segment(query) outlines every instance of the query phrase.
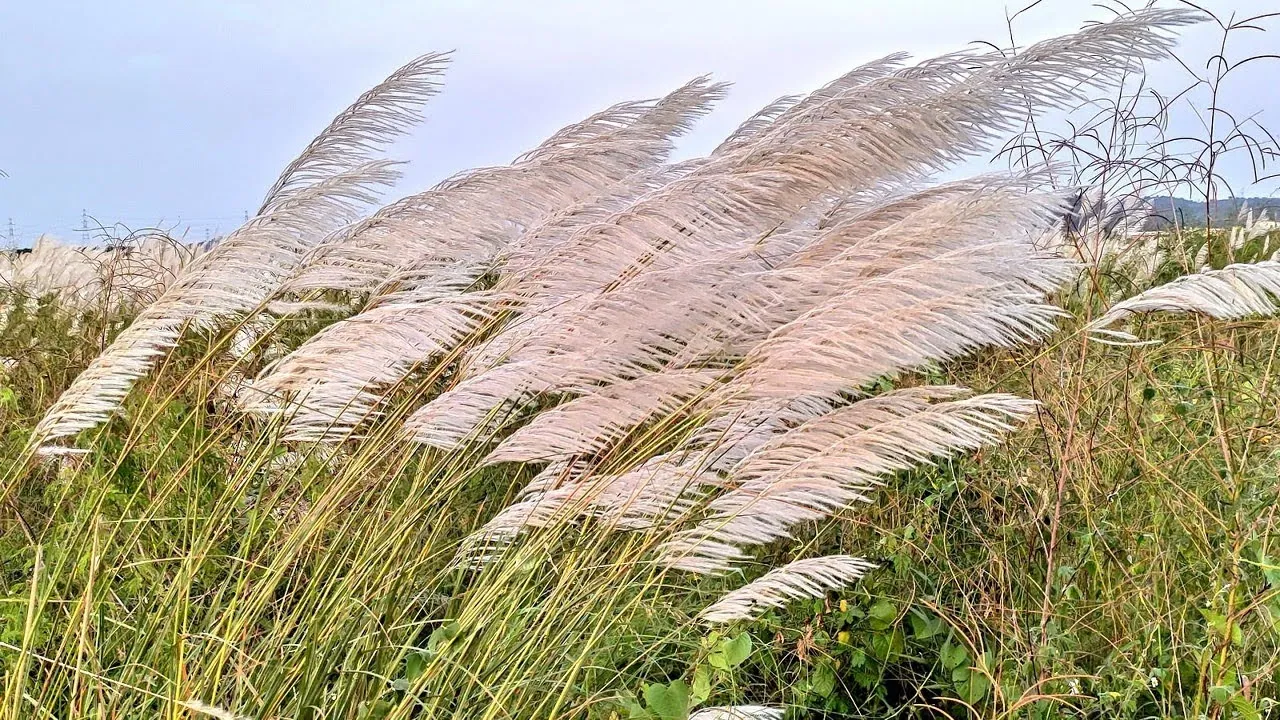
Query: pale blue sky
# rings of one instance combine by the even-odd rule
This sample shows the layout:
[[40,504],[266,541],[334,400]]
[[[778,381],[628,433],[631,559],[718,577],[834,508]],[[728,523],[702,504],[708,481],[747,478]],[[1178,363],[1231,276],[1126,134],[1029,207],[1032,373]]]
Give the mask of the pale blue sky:
[[[920,57],[952,50],[978,39],[1006,42],[1005,13],[1021,5],[1000,0],[791,0],[772,2],[741,0],[426,2],[419,0],[183,0],[6,0],[0,7],[0,170],[0,237],[11,216],[21,241],[44,231],[67,237],[80,225],[82,208],[100,221],[189,226],[192,238],[234,228],[285,164],[341,108],[404,61],[429,50],[456,49],[443,93],[429,105],[428,122],[392,153],[412,161],[402,191],[414,191],[466,167],[507,162],[556,128],[615,101],[658,95],[700,73],[735,82],[730,98],[684,142],[683,153],[703,152],[747,115],[779,95],[809,90],[863,61],[902,49]],[[1047,0],[1015,24],[1020,44],[1073,30],[1084,21],[1107,16],[1086,0]],[[1230,98],[1241,112],[1267,111],[1280,126],[1280,66],[1258,63]],[[1280,0],[1222,0],[1206,4],[1250,14],[1280,9]],[[1271,33],[1243,39],[1239,52],[1280,51],[1279,24]],[[1214,34],[1206,26],[1187,36],[1188,54],[1207,58]]]

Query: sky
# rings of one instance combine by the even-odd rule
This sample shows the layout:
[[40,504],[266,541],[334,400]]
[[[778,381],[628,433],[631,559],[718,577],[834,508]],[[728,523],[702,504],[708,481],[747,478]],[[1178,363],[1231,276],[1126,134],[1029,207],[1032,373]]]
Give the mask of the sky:
[[[507,163],[556,129],[615,102],[658,96],[701,73],[734,83],[730,96],[681,143],[681,155],[705,153],[747,116],[780,95],[809,91],[861,63],[901,49],[924,58],[984,40],[1009,45],[1008,15],[1022,6],[998,0],[579,0],[445,1],[429,0],[41,0],[0,2],[0,170],[0,240],[26,245],[42,232],[73,239],[84,225],[162,226],[198,239],[231,231],[258,203],[283,166],[341,109],[404,62],[427,51],[455,50],[443,91],[427,108],[427,121],[391,153],[411,162],[397,194],[411,193],[468,167]],[[1242,68],[1223,93],[1239,117],[1255,115],[1280,127],[1280,62],[1259,61]],[[1089,0],[1044,0],[1012,23],[1018,45],[1075,30],[1084,22],[1109,16]],[[1280,22],[1271,21],[1269,33],[1243,33],[1233,45],[1234,56],[1280,51]],[[1201,65],[1216,49],[1217,31],[1208,25],[1186,32],[1182,51]],[[1205,0],[1202,4],[1223,14],[1280,11],[1280,0]],[[1181,87],[1187,72],[1172,63],[1155,71],[1156,82]],[[1280,184],[1274,181],[1255,190],[1271,195]],[[1183,122],[1197,122],[1190,106]]]

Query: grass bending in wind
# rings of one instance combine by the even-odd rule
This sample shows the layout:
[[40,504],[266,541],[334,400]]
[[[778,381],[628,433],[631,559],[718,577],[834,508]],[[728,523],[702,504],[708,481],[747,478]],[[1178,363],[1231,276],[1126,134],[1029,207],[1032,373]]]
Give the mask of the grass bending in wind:
[[[946,537],[997,543],[1021,560],[1032,551],[952,527],[922,554],[885,548],[954,521],[928,503],[966,504],[919,484],[955,482],[960,453],[1008,454],[996,464],[1020,493],[1029,436],[1084,462],[1080,431],[1057,415],[1102,412],[1083,392],[1086,377],[1116,360],[1075,329],[1074,295],[1064,311],[1047,300],[1079,271],[1051,247],[1067,198],[1038,173],[933,184],[932,175],[989,148],[1027,112],[1066,106],[1112,85],[1131,62],[1162,57],[1190,13],[1146,9],[1007,56],[970,51],[908,66],[900,55],[866,64],[810,95],[765,107],[707,158],[669,165],[670,146],[726,89],[699,78],[659,99],[620,104],[565,128],[509,165],[469,172],[367,215],[394,169],[371,152],[410,123],[437,88],[441,57],[425,55],[361,98],[289,167],[254,220],[185,270],[54,403],[4,417],[24,437],[4,481],[6,566],[24,569],[6,580],[0,644],[9,716],[333,718],[687,717],[693,705],[827,707],[837,659],[872,702],[1000,714],[1053,697],[1078,667],[1037,655],[1070,619],[1054,614],[1071,471],[1059,465],[1049,539],[1027,580],[961,574],[973,548],[946,546]],[[925,584],[935,596],[834,611],[824,597],[868,566],[853,555],[879,555],[864,579],[889,594]],[[709,633],[698,616],[735,588],[730,602],[791,598],[817,611],[789,625],[793,604]],[[959,619],[946,611],[981,595],[989,579],[1015,611],[1003,635],[987,606]],[[1226,646],[1203,652],[1191,704],[1227,683]],[[818,636],[836,618],[868,636],[862,658]],[[1213,402],[1215,436],[1230,448],[1232,411]],[[1120,617],[1103,617],[1081,643],[1088,655]],[[1066,396],[1040,391],[1055,367],[1069,372]],[[1243,599],[1219,620],[1229,642]],[[1034,412],[1039,429],[1003,439]],[[792,573],[745,581],[790,561]],[[1248,463],[1230,451],[1233,482]],[[1025,489],[1035,522],[1046,509]],[[898,493],[875,491],[907,473]],[[992,364],[964,365],[977,352]]]

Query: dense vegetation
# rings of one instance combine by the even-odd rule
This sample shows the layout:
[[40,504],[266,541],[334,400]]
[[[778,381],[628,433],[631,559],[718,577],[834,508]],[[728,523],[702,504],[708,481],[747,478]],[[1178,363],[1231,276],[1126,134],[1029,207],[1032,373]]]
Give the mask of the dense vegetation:
[[[931,185],[927,178],[958,156],[982,152],[1028,112],[1066,105],[1080,92],[1123,87],[1100,57],[1158,58],[1189,14],[1146,10],[1009,58],[979,53],[901,70],[897,57],[862,67],[805,99],[771,105],[702,162],[666,165],[670,143],[724,91],[700,79],[659,100],[621,105],[567,128],[508,167],[469,173],[360,219],[390,169],[364,154],[406,125],[437,85],[438,56],[416,60],[352,107],[289,167],[247,227],[204,256],[152,263],[154,282],[118,284],[120,257],[99,256],[70,282],[19,282],[68,265],[55,257],[6,261],[0,373],[0,673],[4,718],[457,718],[1084,717],[1258,717],[1274,714],[1280,679],[1280,567],[1277,326],[1280,234],[1264,227],[1179,227],[1132,241],[1102,201],[1087,209],[1062,184],[1116,188],[1117,164],[1077,163],[1064,181],[1019,159],[1009,177]],[[842,569],[802,577],[805,559]],[[801,495],[769,495],[802,475]],[[747,487],[756,500],[720,510]],[[352,141],[351,118],[374,126]],[[1124,135],[1133,113],[1109,115]],[[770,596],[761,576],[787,581]]]

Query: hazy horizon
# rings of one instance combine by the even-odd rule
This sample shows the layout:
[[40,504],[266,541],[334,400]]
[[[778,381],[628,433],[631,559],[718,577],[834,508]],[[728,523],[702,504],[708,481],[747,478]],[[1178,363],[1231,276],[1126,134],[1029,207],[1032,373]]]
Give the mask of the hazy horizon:
[[[704,153],[749,114],[781,95],[809,91],[861,62],[903,49],[918,59],[961,48],[975,40],[1009,44],[1004,2],[983,0],[962,6],[937,0],[871,5],[835,2],[651,3],[642,8],[620,2],[523,4],[500,2],[462,4],[390,2],[373,9],[351,2],[195,2],[174,6],[154,0],[129,0],[90,8],[66,2],[0,8],[0,24],[18,30],[0,46],[1,88],[11,110],[0,117],[0,171],[0,238],[8,239],[10,218],[18,244],[28,244],[42,232],[73,240],[86,215],[104,224],[173,227],[195,241],[236,228],[286,163],[344,106],[406,60],[429,50],[455,50],[442,93],[428,105],[426,122],[391,153],[412,163],[394,196],[416,191],[465,168],[507,163],[559,127],[618,101],[657,96],[700,74],[735,83],[728,98],[681,143],[680,156]],[[1047,0],[1015,22],[1016,41],[1023,45],[1108,17],[1106,11],[1081,0]],[[1275,73],[1275,65],[1261,61],[1245,69],[1227,90],[1227,105],[1263,120],[1280,117],[1276,101],[1248,91]],[[1215,41],[1214,28],[1203,26],[1186,33],[1183,48],[1190,57],[1208,57]],[[1236,56],[1261,52],[1275,44],[1275,34],[1241,36]],[[1211,3],[1249,15],[1265,10],[1262,0]],[[1176,85],[1182,70],[1171,64],[1156,69],[1152,77]],[[1280,184],[1273,180],[1241,194],[1271,195]],[[1249,168],[1229,168],[1238,184]]]

